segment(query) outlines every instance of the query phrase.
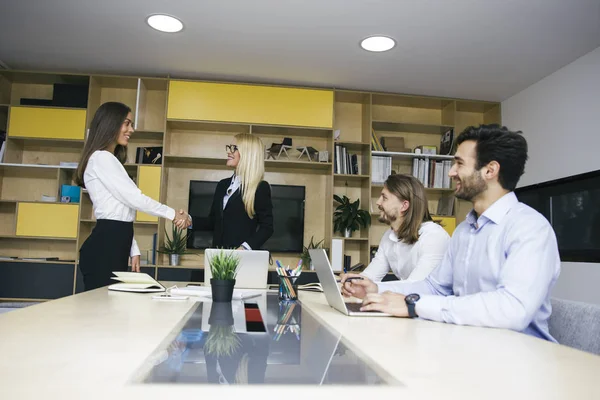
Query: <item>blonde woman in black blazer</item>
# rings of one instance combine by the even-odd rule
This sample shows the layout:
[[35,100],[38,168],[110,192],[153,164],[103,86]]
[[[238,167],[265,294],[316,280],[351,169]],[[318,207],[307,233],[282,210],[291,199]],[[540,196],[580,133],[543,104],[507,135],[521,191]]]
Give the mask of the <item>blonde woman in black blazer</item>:
[[237,134],[232,144],[226,146],[227,156],[227,166],[235,169],[233,176],[220,181],[217,186],[210,211],[207,217],[191,216],[193,227],[213,231],[213,240],[212,247],[219,248],[231,248],[251,250],[259,250],[273,234],[273,218],[270,185],[264,179],[264,145],[258,137],[250,134]]

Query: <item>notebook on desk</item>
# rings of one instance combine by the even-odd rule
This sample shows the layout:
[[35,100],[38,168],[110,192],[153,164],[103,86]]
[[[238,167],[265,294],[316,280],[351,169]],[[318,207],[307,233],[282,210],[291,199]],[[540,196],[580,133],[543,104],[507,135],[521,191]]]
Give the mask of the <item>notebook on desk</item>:
[[146,273],[128,272],[113,272],[115,277],[110,278],[121,282],[108,286],[108,290],[128,292],[150,293],[155,292],[162,292],[166,291],[166,288]]

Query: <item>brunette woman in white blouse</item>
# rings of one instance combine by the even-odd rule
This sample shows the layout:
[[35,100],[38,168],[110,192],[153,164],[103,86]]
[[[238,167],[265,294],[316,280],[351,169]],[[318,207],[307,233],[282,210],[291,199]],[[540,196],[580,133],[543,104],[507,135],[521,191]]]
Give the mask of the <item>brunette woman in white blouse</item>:
[[175,210],[144,195],[128,175],[123,166],[126,160],[128,143],[133,131],[131,109],[123,103],[109,102],[101,105],[94,116],[78,167],[76,179],[77,184],[88,189],[97,222],[91,234],[81,247],[79,265],[83,278],[86,291],[111,284],[112,271],[127,271],[130,256],[132,271],[139,272],[140,266],[140,250],[134,238],[133,223],[136,211],[140,211],[170,220],[181,228],[187,228],[188,224],[187,214],[176,214]]

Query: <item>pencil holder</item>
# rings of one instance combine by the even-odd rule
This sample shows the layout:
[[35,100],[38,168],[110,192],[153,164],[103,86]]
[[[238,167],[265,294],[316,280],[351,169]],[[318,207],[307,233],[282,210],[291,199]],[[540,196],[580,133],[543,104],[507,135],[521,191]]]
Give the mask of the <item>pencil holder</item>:
[[294,301],[298,299],[298,288],[297,281],[298,277],[288,276],[283,276],[279,275],[279,300],[286,301]]

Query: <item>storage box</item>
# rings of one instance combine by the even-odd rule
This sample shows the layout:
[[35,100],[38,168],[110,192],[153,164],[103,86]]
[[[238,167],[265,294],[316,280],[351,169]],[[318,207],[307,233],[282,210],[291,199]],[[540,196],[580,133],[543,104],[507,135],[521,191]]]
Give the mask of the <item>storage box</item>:
[[61,188],[61,197],[67,197],[70,199],[69,203],[79,203],[80,201],[80,195],[81,191],[79,186],[67,185],[62,185]]
[[381,143],[383,147],[384,147],[386,151],[397,152],[413,152],[405,147],[404,137],[391,137],[381,137]]

